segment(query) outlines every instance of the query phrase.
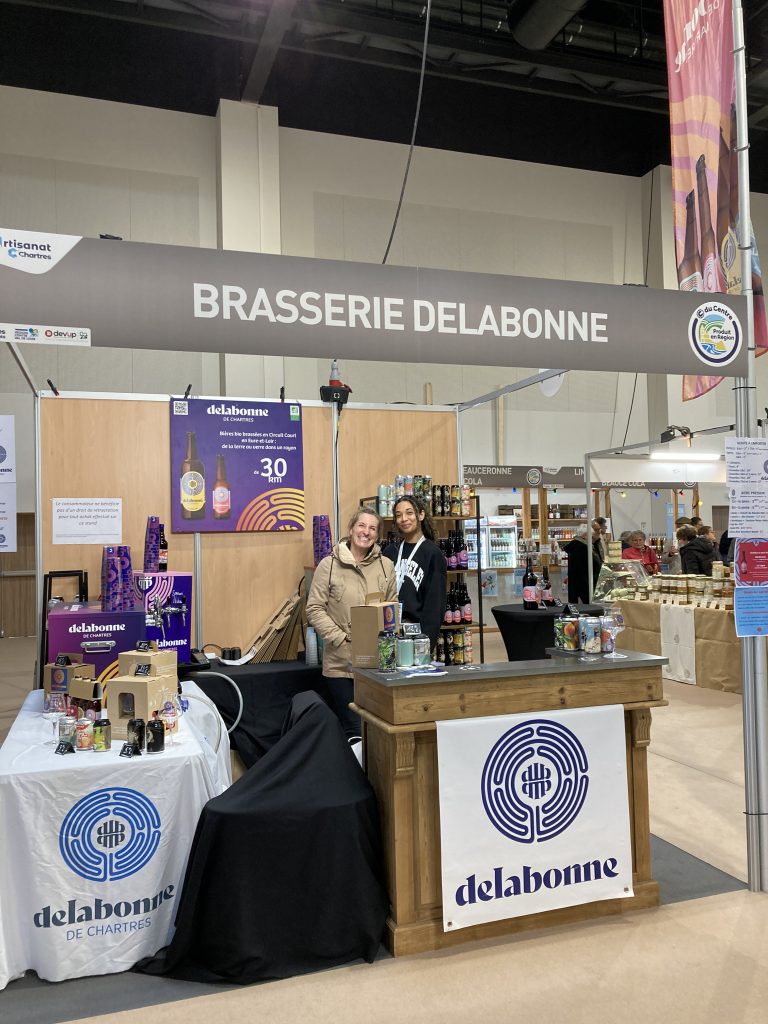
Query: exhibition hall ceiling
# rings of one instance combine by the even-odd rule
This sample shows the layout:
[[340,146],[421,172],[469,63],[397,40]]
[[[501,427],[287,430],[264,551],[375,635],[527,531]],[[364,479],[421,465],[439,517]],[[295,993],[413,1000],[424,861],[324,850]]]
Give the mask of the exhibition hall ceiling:
[[[65,93],[213,115],[221,98],[276,104],[283,126],[404,143],[410,141],[424,38],[426,0],[0,0],[0,84]],[[418,145],[634,175],[670,160],[662,0],[433,0]],[[752,186],[755,191],[768,191],[768,0],[745,1]]]

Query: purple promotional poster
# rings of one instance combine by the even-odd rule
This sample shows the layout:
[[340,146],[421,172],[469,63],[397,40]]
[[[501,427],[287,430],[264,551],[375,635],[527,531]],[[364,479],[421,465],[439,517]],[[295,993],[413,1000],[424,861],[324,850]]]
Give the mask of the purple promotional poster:
[[305,526],[305,505],[301,406],[296,403],[243,399],[214,398],[210,399],[171,399],[170,406],[172,532],[241,532],[303,530]]

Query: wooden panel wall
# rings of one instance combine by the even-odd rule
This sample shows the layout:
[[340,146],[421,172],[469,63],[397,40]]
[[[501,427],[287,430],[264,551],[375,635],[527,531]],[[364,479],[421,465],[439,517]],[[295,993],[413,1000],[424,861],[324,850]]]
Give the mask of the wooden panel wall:
[[382,410],[346,409],[342,414],[339,427],[340,491],[340,519],[343,529],[361,497],[377,494],[378,483],[392,483],[396,474],[430,474],[434,483],[458,483],[458,451],[455,413],[442,411],[415,411],[406,407]]
[[17,518],[17,552],[0,554],[0,573],[6,573],[20,571],[29,571],[32,575],[18,576],[0,576],[0,635],[7,637],[17,637],[34,636],[36,631],[35,614],[35,516],[31,513],[18,513]]
[[[165,401],[88,399],[44,399],[41,414],[43,542],[43,570],[85,568],[90,574],[92,600],[98,596],[101,549],[98,545],[52,545],[51,501],[53,497],[119,497],[123,498],[123,540],[132,546],[137,567],[141,558],[147,514],[157,514],[167,526],[170,522],[169,448],[169,410]],[[304,567],[312,564],[312,515],[332,513],[331,430],[330,408],[303,407],[304,469],[308,529],[302,532],[202,535],[203,642],[245,648],[303,576]],[[430,473],[437,483],[457,480],[456,418],[454,413],[346,409],[341,417],[339,436],[340,475],[342,483],[341,518],[343,526],[361,496],[374,493],[379,482],[391,481],[396,473]],[[168,533],[169,561],[172,569],[191,572],[193,565],[193,535]]]

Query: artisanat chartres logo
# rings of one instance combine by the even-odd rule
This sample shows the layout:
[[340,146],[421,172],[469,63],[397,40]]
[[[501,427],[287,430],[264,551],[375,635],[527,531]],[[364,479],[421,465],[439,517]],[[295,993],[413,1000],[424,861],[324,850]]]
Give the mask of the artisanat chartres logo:
[[95,791],[76,802],[65,817],[61,827],[59,839],[60,851],[65,862],[76,874],[90,881],[111,881],[125,878],[137,872],[151,860],[161,841],[160,817],[154,804],[143,794],[127,788],[110,788]]
[[588,765],[585,749],[572,731],[554,721],[536,719],[511,728],[493,746],[483,768],[481,787],[483,804],[490,821],[498,831],[515,842],[530,844],[549,840],[561,834],[573,823],[583,806],[589,786]]

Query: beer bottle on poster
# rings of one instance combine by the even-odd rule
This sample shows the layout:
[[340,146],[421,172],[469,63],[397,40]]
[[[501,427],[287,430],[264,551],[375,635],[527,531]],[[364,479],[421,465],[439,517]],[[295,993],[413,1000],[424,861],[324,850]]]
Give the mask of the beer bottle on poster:
[[692,191],[686,196],[686,220],[684,257],[678,268],[678,278],[680,290],[698,292],[703,290],[703,285],[700,259],[697,244],[695,221],[695,207],[694,192]]
[[231,494],[226,472],[225,461],[224,455],[218,453],[217,457],[216,478],[214,483],[213,496],[213,505],[214,519],[219,520],[228,519],[231,514]]
[[697,189],[697,199],[699,211],[700,240],[701,252],[701,268],[703,283],[703,289],[706,293],[726,290],[721,281],[720,265],[714,231],[712,225],[709,191],[706,172],[706,161],[703,153],[696,162]]
[[726,262],[727,250],[727,242],[730,225],[730,151],[723,134],[723,130],[721,125],[719,136],[719,155],[717,189],[717,213],[716,234],[717,248],[722,279],[727,285],[728,277],[728,267]]
[[741,263],[738,248],[738,228],[739,210],[738,177],[737,129],[735,104],[731,104],[730,148],[729,197],[729,222],[730,226],[728,236],[723,243],[725,251],[722,257],[723,266],[727,268],[726,276],[728,292],[734,294],[741,294]]
[[186,520],[197,520],[205,517],[205,478],[204,465],[198,457],[196,433],[190,430],[187,434],[187,449],[186,456],[182,464],[180,476],[180,498],[182,518]]
[[527,610],[535,610],[538,608],[537,595],[537,578],[533,571],[531,557],[526,557],[526,571],[523,577],[523,607]]
[[168,572],[168,545],[164,530],[164,524],[160,523],[159,531],[158,572]]

